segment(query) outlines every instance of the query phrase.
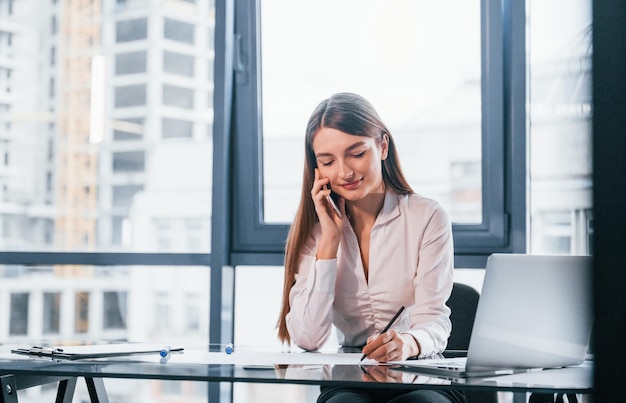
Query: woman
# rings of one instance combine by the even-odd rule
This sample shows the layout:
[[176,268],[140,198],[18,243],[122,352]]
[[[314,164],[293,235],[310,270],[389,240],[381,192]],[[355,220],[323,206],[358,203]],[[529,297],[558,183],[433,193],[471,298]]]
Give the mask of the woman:
[[[341,347],[359,347],[368,358],[382,362],[432,356],[444,350],[451,329],[450,310],[445,304],[451,292],[453,281],[453,247],[449,216],[437,202],[415,194],[403,175],[391,134],[369,102],[357,94],[338,93],[320,103],[310,118],[306,130],[303,186],[300,204],[287,239],[285,262],[285,278],[281,314],[278,322],[279,338],[307,350],[317,350],[326,343],[334,323]],[[373,391],[323,388],[319,401],[371,401]],[[408,401],[458,401],[455,395],[431,391],[388,391],[383,400],[389,400],[399,393]],[[387,333],[379,334],[401,305],[407,307]],[[329,199],[331,192],[337,201],[337,213]],[[426,400],[409,395],[429,394]]]

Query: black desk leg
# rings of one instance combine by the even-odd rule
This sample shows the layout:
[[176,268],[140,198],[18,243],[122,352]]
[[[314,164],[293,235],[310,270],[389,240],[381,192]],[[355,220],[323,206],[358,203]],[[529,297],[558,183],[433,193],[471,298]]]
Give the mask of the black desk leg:
[[76,388],[77,378],[68,378],[70,379],[63,380],[59,382],[55,403],[72,403],[73,398],[75,389]]
[[108,397],[106,392],[102,378],[96,378],[86,377],[85,379],[91,402],[92,403],[109,403]]
[[17,390],[15,379],[13,375],[4,375],[0,377],[0,384],[1,388],[0,399],[0,403],[18,403]]

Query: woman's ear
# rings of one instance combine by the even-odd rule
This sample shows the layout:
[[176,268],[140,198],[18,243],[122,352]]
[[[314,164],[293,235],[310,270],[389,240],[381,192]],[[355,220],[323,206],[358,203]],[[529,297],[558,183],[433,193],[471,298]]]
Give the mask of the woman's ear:
[[387,133],[383,133],[383,138],[381,144],[381,160],[386,160],[388,155],[389,147],[389,137]]

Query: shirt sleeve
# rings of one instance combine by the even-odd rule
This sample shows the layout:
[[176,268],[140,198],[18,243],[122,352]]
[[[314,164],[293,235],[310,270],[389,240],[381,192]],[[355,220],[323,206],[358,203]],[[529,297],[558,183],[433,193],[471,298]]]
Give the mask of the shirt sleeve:
[[410,312],[412,327],[409,331],[402,333],[409,333],[418,341],[420,348],[419,358],[429,357],[441,352],[445,349],[451,331],[450,310],[446,304],[452,290],[454,261],[453,242],[451,224],[448,214],[439,206],[434,211],[424,230],[424,235],[419,246],[419,256],[417,274],[414,279],[415,303]]
[[330,337],[333,320],[333,310],[337,265],[337,259],[316,260],[314,250],[306,248],[310,253],[302,253],[295,279],[295,283],[290,292],[290,311],[286,317],[286,322],[292,341],[299,347],[308,351],[317,350],[323,346]]

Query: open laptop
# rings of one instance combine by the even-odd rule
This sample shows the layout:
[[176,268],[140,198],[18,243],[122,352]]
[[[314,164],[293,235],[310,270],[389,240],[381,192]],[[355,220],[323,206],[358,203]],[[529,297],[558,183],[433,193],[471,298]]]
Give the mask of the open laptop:
[[578,365],[584,361],[589,343],[593,321],[592,306],[592,273],[591,256],[547,256],[516,254],[493,254],[488,258],[483,286],[477,309],[466,358],[421,359],[402,362],[403,369],[459,377],[482,376],[493,374],[505,374],[538,369]]

